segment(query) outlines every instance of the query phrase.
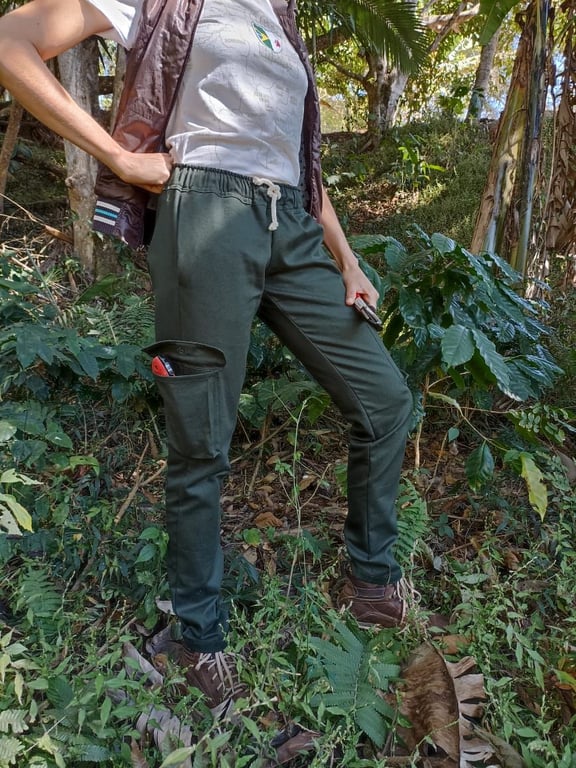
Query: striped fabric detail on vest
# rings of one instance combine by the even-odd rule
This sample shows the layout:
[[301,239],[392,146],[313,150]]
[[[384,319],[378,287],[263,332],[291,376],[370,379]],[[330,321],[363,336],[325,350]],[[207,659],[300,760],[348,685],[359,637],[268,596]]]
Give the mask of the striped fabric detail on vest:
[[99,199],[98,199],[96,203],[93,219],[94,223],[98,222],[99,223],[113,228],[115,224],[121,209],[121,206]]

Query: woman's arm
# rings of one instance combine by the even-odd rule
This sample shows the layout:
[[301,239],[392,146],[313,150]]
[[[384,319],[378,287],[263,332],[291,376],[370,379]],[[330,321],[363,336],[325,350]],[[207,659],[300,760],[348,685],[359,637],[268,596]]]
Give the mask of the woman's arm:
[[378,299],[378,292],[360,268],[358,261],[347,240],[331,202],[325,189],[323,187],[323,204],[320,222],[324,230],[324,241],[342,274],[346,290],[345,303],[351,306],[358,294],[370,305],[376,306]]
[[45,65],[44,61],[57,55],[93,35],[102,33],[110,28],[110,23],[104,15],[86,0],[35,0],[0,18],[0,83],[32,114],[48,127],[100,160],[125,181],[159,192],[169,176],[172,162],[166,154],[137,154],[126,151],[90,116],[78,106]]

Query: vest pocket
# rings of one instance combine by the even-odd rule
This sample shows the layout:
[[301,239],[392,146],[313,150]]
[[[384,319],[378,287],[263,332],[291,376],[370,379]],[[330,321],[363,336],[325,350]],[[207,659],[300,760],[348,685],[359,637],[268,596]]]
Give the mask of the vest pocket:
[[176,453],[180,458],[199,459],[212,459],[222,452],[221,437],[221,406],[223,391],[221,373],[225,365],[225,355],[217,348],[192,342],[162,341],[148,347],[144,350],[153,357],[160,356],[168,362],[175,375],[169,376],[153,375],[164,403],[169,453]]

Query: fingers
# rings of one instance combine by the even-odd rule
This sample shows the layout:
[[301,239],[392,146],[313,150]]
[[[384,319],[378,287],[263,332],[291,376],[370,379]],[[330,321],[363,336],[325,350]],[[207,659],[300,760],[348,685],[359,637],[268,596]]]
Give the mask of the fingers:
[[161,153],[132,153],[128,152],[123,155],[121,171],[117,173],[125,181],[156,194],[160,193],[171,176],[173,161],[169,154]]
[[368,304],[372,306],[376,306],[379,298],[378,292],[366,278],[363,280],[346,282],[346,294],[345,303],[350,306],[353,305],[357,297],[361,297]]

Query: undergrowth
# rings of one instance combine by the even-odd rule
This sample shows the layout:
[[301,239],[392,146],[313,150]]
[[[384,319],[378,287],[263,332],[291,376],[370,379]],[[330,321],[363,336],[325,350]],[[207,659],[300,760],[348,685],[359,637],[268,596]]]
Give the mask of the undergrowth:
[[[573,296],[549,296],[550,307],[521,299],[514,274],[495,257],[475,258],[455,241],[417,229],[412,238],[382,227],[353,241],[384,295],[384,332],[415,393],[414,421],[398,503],[400,536],[396,553],[416,591],[405,631],[363,631],[346,612],[336,612],[331,598],[342,575],[346,476],[346,433],[327,398],[261,324],[255,325],[232,460],[233,472],[224,489],[225,594],[231,613],[230,649],[236,653],[245,693],[229,726],[216,724],[196,691],[183,691],[177,669],[166,668],[163,686],[152,685],[141,659],[148,659],[147,640],[168,623],[162,481],[166,455],[165,436],[147,359],[140,350],[153,336],[152,308],[135,267],[125,277],[85,287],[67,256],[41,260],[33,249],[0,248],[0,767],[75,768],[96,763],[115,767],[175,765],[264,768],[275,761],[276,747],[285,733],[312,732],[315,748],[289,762],[294,768],[336,766],[385,768],[400,720],[396,697],[403,666],[422,641],[440,645],[441,636],[425,624],[428,612],[446,614],[462,655],[474,655],[487,692],[482,726],[494,741],[494,764],[566,768],[576,767],[576,548],[574,544],[575,496],[565,461],[574,455],[574,403],[557,381],[572,381]],[[412,170],[421,174],[410,192],[423,198],[464,163],[471,139],[438,141],[435,155],[425,146],[418,130]],[[351,163],[355,175],[333,181],[346,196],[398,160],[399,133],[391,157]],[[159,742],[153,726],[142,726],[142,712],[159,719],[167,712],[182,729]]]
[[326,137],[323,159],[323,166],[329,190],[342,221],[350,233],[383,234],[402,239],[408,227],[415,224],[428,232],[439,231],[467,247],[471,240],[479,201],[482,194],[491,154],[490,138],[484,126],[464,124],[448,117],[420,124],[414,123],[394,129],[383,137],[379,146],[368,154],[360,151],[366,137],[351,135],[337,140]]

